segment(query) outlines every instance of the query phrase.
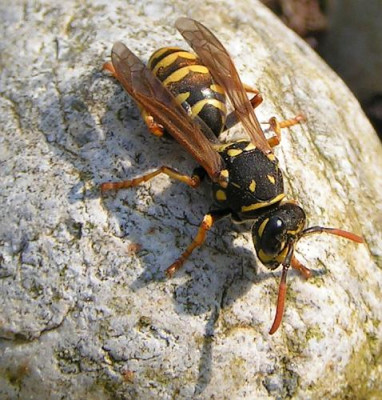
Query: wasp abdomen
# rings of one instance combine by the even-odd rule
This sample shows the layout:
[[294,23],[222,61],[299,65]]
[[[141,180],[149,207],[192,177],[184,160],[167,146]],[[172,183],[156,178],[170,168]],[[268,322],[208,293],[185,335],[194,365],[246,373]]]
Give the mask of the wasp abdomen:
[[187,111],[191,118],[199,117],[213,132],[217,136],[221,133],[224,128],[226,120],[226,99],[224,91],[221,87],[215,83],[207,67],[201,64],[199,60],[195,55],[191,53],[176,47],[166,47],[158,50],[151,55],[148,66],[154,74],[173,95],[178,103]]

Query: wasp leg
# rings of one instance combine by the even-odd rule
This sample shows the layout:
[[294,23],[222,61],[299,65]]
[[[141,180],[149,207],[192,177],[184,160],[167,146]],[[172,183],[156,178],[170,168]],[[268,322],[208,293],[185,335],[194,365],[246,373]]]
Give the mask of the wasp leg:
[[312,275],[312,271],[306,267],[297,259],[293,256],[291,263],[291,266],[302,274],[305,279],[309,279]]
[[143,119],[147,126],[150,132],[154,135],[158,137],[162,137],[164,134],[164,129],[163,125],[160,124],[155,121],[154,117],[149,114],[142,106],[139,106],[140,111]]
[[197,234],[191,243],[178,259],[166,269],[166,273],[167,277],[171,278],[175,273],[177,271],[182,267],[184,263],[195,249],[203,244],[205,240],[207,232],[209,231],[215,222],[221,219],[230,214],[230,210],[216,210],[209,213],[205,215],[200,226]]
[[107,71],[115,78],[117,78],[115,70],[113,64],[111,62],[107,62],[103,64],[102,70],[106,70]]
[[124,188],[128,188],[136,186],[144,182],[146,182],[158,175],[162,173],[167,175],[172,178],[182,182],[194,188],[198,187],[205,174],[204,170],[198,168],[194,170],[192,176],[185,175],[170,167],[166,166],[163,166],[158,169],[152,172],[130,180],[119,181],[113,182],[106,182],[101,184],[100,187],[101,192],[103,193],[110,190],[118,190]]
[[270,118],[268,122],[265,122],[270,125],[270,129],[275,133],[275,135],[268,139],[268,142],[271,147],[274,147],[278,145],[281,141],[281,129],[290,127],[294,125],[298,124],[306,118],[302,115],[297,115],[297,116],[291,119],[283,120],[284,121],[279,121],[274,117]]
[[244,88],[246,92],[252,93],[259,94],[259,91],[253,87],[245,83],[242,83]]
[[[154,135],[158,137],[162,137],[164,134],[164,128],[161,124],[157,123],[154,119],[142,106],[138,105],[143,119],[147,126],[150,132]],[[113,77],[117,79],[118,79],[113,65],[111,62],[107,62],[103,65],[102,69],[108,71],[111,75]]]
[[[250,100],[251,106],[252,104],[253,109],[257,108],[262,102],[263,101],[263,97],[262,96],[258,90],[246,84],[243,84],[245,90],[249,93],[254,93],[254,95]],[[223,129],[223,131],[229,129],[235,125],[239,122],[234,111],[227,116],[226,123]]]

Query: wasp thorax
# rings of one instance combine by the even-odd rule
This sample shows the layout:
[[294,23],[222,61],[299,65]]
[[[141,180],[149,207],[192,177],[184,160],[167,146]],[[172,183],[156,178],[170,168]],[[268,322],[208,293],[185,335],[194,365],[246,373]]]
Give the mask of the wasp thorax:
[[270,269],[275,268],[284,261],[289,249],[290,244],[297,240],[304,227],[306,218],[304,212],[301,207],[291,202],[286,202],[278,207],[260,216],[255,222],[252,228],[252,236],[255,248],[260,261]]

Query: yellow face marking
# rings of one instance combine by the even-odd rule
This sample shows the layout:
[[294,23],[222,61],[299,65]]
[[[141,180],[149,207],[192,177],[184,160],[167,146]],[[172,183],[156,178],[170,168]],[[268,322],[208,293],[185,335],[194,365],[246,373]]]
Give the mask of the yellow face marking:
[[261,224],[258,230],[258,236],[261,238],[263,234],[263,232],[269,220],[269,218],[266,218]]
[[225,115],[226,111],[226,107],[225,104],[220,101],[216,99],[203,99],[194,104],[191,109],[192,111],[192,115],[198,115],[205,105],[208,104],[212,105],[217,108],[221,110]]
[[301,223],[297,226],[296,230],[288,230],[287,233],[294,236],[298,234],[304,227],[305,223],[303,222]]
[[227,151],[227,155],[231,157],[234,157],[239,155],[244,152],[242,151],[244,150],[238,149],[231,149]]
[[287,254],[288,248],[288,246],[286,246],[276,257],[269,255],[268,255],[261,249],[259,250],[258,255],[259,259],[264,263],[266,263],[272,261],[278,261],[276,262],[281,263],[284,261]]
[[273,261],[273,257],[268,255],[261,249],[258,252],[258,256],[260,260],[264,263],[266,263],[272,261]]
[[216,191],[215,196],[216,200],[221,201],[225,201],[227,199],[226,194],[224,190],[220,190],[220,189]]
[[288,250],[288,246],[287,245],[277,257],[276,260],[277,261],[280,263],[282,263],[285,259],[287,255]]
[[285,196],[284,192],[269,201],[265,202],[258,203],[252,204],[248,206],[242,206],[241,208],[241,212],[247,212],[255,210],[261,208],[266,207],[270,205],[274,204],[282,200]]
[[272,153],[268,153],[267,156],[270,161],[275,161],[276,159],[275,155]]
[[176,102],[181,105],[181,104],[187,100],[190,95],[190,92],[186,92],[178,94],[175,98]]
[[244,148],[244,152],[245,151],[255,150],[256,148],[256,146],[252,143],[250,143]]
[[198,65],[189,65],[191,66],[186,66],[175,71],[170,75],[163,81],[163,85],[166,86],[172,83],[177,82],[184,78],[186,76],[191,72],[201,73],[204,74],[208,74],[209,70],[204,66]]
[[253,180],[252,180],[249,186],[249,190],[253,193],[255,192],[256,188],[256,182]]
[[275,184],[275,177],[271,175],[267,175],[268,180],[273,184]]
[[212,84],[210,87],[211,90],[213,91],[224,95],[225,94],[224,90],[221,86],[216,84]]
[[193,54],[185,51],[177,51],[179,52],[172,53],[168,55],[158,62],[155,67],[152,71],[155,76],[157,72],[160,68],[165,68],[169,66],[175,62],[178,58],[182,58],[191,60],[195,60],[196,58],[197,57]]

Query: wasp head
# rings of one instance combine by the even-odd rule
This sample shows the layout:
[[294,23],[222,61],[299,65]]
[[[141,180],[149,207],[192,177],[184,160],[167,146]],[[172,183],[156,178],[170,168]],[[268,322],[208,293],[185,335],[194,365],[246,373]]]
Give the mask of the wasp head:
[[262,263],[270,269],[276,269],[281,263],[283,267],[279,288],[275,319],[269,333],[272,334],[277,330],[281,322],[283,316],[286,293],[286,282],[287,272],[290,266],[298,270],[307,278],[311,275],[310,271],[293,256],[294,249],[297,242],[301,237],[313,234],[322,233],[328,233],[348,239],[361,244],[363,241],[362,237],[340,229],[315,226],[304,229],[306,218],[305,213],[302,208],[293,202],[285,202],[263,214],[256,220],[252,228],[252,235],[254,244],[258,257]]
[[306,218],[304,210],[293,202],[286,202],[276,208],[262,215],[257,219],[252,228],[252,236],[257,255],[261,262],[270,269],[274,269],[285,262],[287,255],[293,251],[290,249],[294,247],[294,243],[298,240],[305,225]]

